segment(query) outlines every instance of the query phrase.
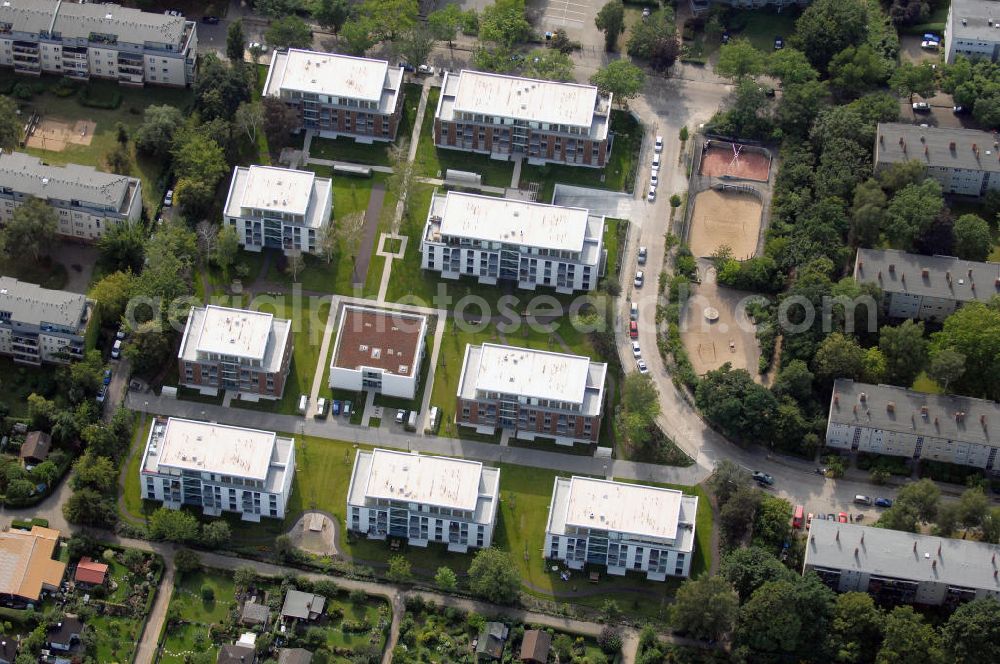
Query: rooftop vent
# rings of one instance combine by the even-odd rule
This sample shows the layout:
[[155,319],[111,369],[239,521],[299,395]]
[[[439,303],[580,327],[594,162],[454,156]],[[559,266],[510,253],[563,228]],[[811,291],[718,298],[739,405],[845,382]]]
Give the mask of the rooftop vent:
[[895,273],[895,265],[894,263],[890,263],[888,267],[890,273]]
[[928,277],[929,279],[929,269],[927,268],[922,268],[921,273],[923,278],[927,279]]
[[926,419],[927,418],[929,414],[929,410],[927,406],[921,406],[920,410],[921,414],[922,417]]
[[891,402],[888,402],[886,406],[887,412],[892,413],[894,413],[895,409],[895,403],[890,401]]

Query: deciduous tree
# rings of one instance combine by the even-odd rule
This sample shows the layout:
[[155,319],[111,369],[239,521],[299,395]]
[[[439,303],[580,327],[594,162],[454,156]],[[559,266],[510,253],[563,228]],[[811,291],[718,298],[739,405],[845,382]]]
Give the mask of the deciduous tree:
[[924,325],[922,321],[907,320],[897,326],[883,326],[879,332],[879,348],[886,358],[887,366],[887,378],[891,384],[910,386],[926,364],[928,343],[924,336]]
[[43,200],[30,196],[16,207],[7,222],[0,230],[0,250],[13,259],[22,260],[27,259],[36,263],[42,255],[47,255],[53,247],[57,236],[58,218],[56,211]]
[[704,575],[697,579],[689,579],[680,586],[671,609],[672,626],[679,631],[685,632],[698,639],[707,640],[717,640],[729,633],[733,626],[739,606],[738,596],[730,583],[720,576]]
[[995,400],[1000,399],[1000,381],[996,380],[1000,372],[1000,304],[995,301],[989,304],[974,302],[965,304],[945,320],[942,330],[932,335],[932,357],[945,349],[951,349],[966,356],[966,370],[952,385],[953,392]]
[[949,393],[949,385],[964,374],[966,366],[966,359],[964,355],[950,348],[944,348],[933,355],[927,370],[928,376],[941,385],[944,392]]
[[720,575],[728,581],[736,591],[741,602],[748,600],[755,592],[759,588],[768,582],[791,579],[795,574],[786,567],[772,554],[757,546],[733,548],[723,557],[720,567]]
[[551,48],[539,48],[530,52],[525,60],[521,75],[531,78],[558,81],[573,81],[574,61],[566,54]]
[[603,5],[595,17],[595,25],[597,29],[603,32],[605,36],[605,49],[608,53],[617,50],[617,43],[618,37],[625,31],[624,10],[624,6],[621,0],[612,0]]
[[493,4],[488,6],[483,10],[479,25],[479,36],[483,41],[492,42],[509,49],[519,42],[525,41],[530,34],[532,28],[526,19],[525,0],[498,0]]
[[468,570],[469,586],[472,593],[488,601],[503,604],[510,604],[516,601],[520,592],[520,576],[514,563],[507,552],[491,547],[477,551]]
[[340,31],[350,16],[350,11],[351,7],[348,0],[319,0],[319,3],[314,13],[314,17],[321,26],[328,29],[335,35],[339,35]]
[[226,50],[227,58],[232,62],[241,64],[244,60],[244,55],[247,41],[244,32],[241,18],[230,23],[227,32]]
[[645,83],[645,75],[640,68],[625,60],[614,60],[591,76],[590,81],[593,85],[597,86],[600,91],[607,94],[612,94],[614,100],[622,104],[627,105],[628,100],[635,98],[641,91]]
[[8,152],[14,150],[19,144],[21,136],[21,123],[20,116],[18,116],[16,103],[9,97],[0,95],[0,148]]
[[105,324],[113,324],[121,319],[128,301],[131,294],[133,279],[131,273],[121,272],[114,272],[104,277],[93,286],[89,293],[89,297],[94,300],[101,319]]
[[762,74],[765,68],[765,55],[745,38],[737,38],[724,45],[720,48],[718,61],[715,68],[717,74],[735,80],[748,76],[756,76]]
[[184,118],[179,109],[169,105],[152,105],[145,108],[142,124],[137,131],[134,138],[137,149],[147,154],[161,158],[169,156],[176,133],[184,125]]
[[809,5],[796,22],[795,33],[790,40],[791,45],[803,52],[815,68],[824,72],[833,56],[850,46],[856,46],[862,43],[867,35],[868,14],[866,4],[857,0],[818,0]]
[[898,606],[889,613],[884,624],[884,640],[876,658],[876,664],[896,664],[903,661],[909,664],[943,664],[944,659],[940,644],[940,639],[932,626],[926,623],[921,615],[917,613],[909,606]]
[[956,255],[960,258],[975,261],[986,261],[993,247],[992,233],[989,224],[976,214],[965,214],[958,217],[954,223],[953,230],[955,243],[954,247]]
[[962,604],[956,609],[942,629],[941,635],[945,652],[950,659],[958,664],[989,664],[1000,661],[1000,604],[994,598],[986,597]]
[[265,39],[274,49],[299,48],[310,48],[312,44],[312,32],[308,25],[298,16],[292,15],[283,17],[273,21],[265,34]]

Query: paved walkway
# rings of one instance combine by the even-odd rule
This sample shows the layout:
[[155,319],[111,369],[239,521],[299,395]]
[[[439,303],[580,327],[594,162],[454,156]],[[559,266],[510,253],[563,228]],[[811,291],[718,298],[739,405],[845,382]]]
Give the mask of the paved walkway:
[[373,184],[368,206],[366,210],[364,231],[358,255],[355,259],[355,265],[352,277],[352,283],[355,288],[363,288],[365,283],[369,265],[374,248],[374,243],[377,236],[379,220],[385,196],[385,187],[382,182],[376,181]]
[[[709,470],[697,465],[682,468],[614,459],[606,459],[544,451],[530,448],[508,447],[468,440],[424,435],[422,426],[416,433],[400,432],[386,428],[371,429],[351,424],[342,418],[319,419],[240,409],[225,409],[220,406],[160,397],[153,394],[130,395],[127,405],[134,410],[143,411],[148,401],[148,412],[159,415],[200,419],[259,429],[303,434],[322,438],[367,444],[394,449],[408,449],[442,455],[543,468],[563,472],[686,485],[698,484],[708,476]],[[436,365],[436,349],[431,358],[432,367]],[[425,389],[425,400],[430,392]]]
[[519,187],[519,183],[523,162],[524,160],[522,156],[517,158],[513,159],[514,166],[510,186],[511,189],[516,189]]

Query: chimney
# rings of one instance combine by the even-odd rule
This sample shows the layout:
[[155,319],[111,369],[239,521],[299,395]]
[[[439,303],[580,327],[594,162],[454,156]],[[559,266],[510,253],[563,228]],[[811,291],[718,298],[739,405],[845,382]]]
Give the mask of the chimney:
[[921,135],[920,138],[921,143],[926,143],[926,140],[924,135]]
[[895,406],[894,402],[889,401],[886,406],[887,412],[892,413],[894,413],[895,407]]
[[949,143],[949,147],[951,151],[955,151],[956,149],[956,143],[953,141]]
[[926,268],[922,268],[921,273],[923,278],[925,279],[929,278],[929,269],[925,267]]
[[932,560],[932,569],[936,569],[936,565],[937,561],[936,560]]
[[880,134],[879,139],[879,141],[880,145],[884,145],[884,135]]
[[835,394],[834,392],[833,399],[834,404],[839,406],[839,396],[836,392]]
[[888,267],[890,273],[895,273],[895,265],[894,263],[890,263]]
[[863,269],[864,264],[863,260],[858,260],[858,265],[859,269]]
[[861,392],[859,396],[859,400],[862,402],[865,402],[867,398],[867,396],[865,392]]
[[839,542],[839,536],[840,530],[838,526],[838,530],[837,530],[835,539]]
[[980,418],[980,422],[984,430],[987,426],[987,419],[985,414],[981,414]]
[[917,549],[917,543],[915,540],[913,543],[913,552],[916,553]]
[[942,545],[939,541],[938,554],[939,558],[940,557],[942,552]]
[[[882,271],[880,270],[879,269],[877,277],[880,282],[882,281]],[[1000,279],[997,280],[1000,281]]]
[[928,407],[926,405],[920,407],[921,416],[925,419],[928,417],[929,411]]
[[965,413],[964,411],[956,411],[955,413],[955,417],[957,422],[962,422],[964,421]]

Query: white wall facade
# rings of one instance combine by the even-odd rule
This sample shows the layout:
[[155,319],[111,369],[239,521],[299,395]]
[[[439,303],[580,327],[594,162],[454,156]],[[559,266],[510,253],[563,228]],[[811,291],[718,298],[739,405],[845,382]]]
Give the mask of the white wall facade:
[[[48,200],[49,205],[56,210],[58,217],[57,231],[60,235],[86,241],[95,241],[104,235],[108,229],[124,221],[136,222],[140,219],[142,207],[141,183],[137,181],[127,216],[110,211],[103,211],[88,207],[70,207],[60,201]],[[0,224],[7,223],[22,201],[3,195],[0,199]]]
[[540,256],[527,247],[502,248],[500,243],[493,243],[490,248],[454,246],[428,241],[426,231],[421,246],[423,269],[439,272],[444,279],[457,279],[461,276],[470,276],[478,278],[479,283],[493,285],[501,278],[501,261],[510,261],[518,276],[516,280],[519,288],[533,290],[540,285],[555,288],[557,292],[568,294],[577,291],[589,291],[595,289],[598,281],[600,265],[585,265],[551,256]]
[[829,422],[826,437],[826,445],[832,448],[919,459],[926,459],[986,469],[996,457],[996,447],[980,444],[885,430],[869,427]]
[[[958,55],[963,55],[971,59],[981,58],[996,62],[1000,53],[1000,29],[997,30],[997,37],[992,39],[976,38],[963,36],[962,15],[955,17],[955,4],[950,4],[945,26],[944,37],[944,44],[947,63],[952,64]],[[1000,20],[1000,11],[998,11],[994,21]]]
[[918,294],[893,292],[887,294],[888,303],[887,310],[889,316],[895,318],[906,318],[924,320],[942,321],[959,307],[958,301],[952,299],[923,296]]
[[648,580],[663,581],[669,576],[686,577],[690,576],[690,568],[693,552],[680,551],[672,547],[645,541],[634,541],[619,533],[609,533],[611,542],[601,538],[592,538],[586,533],[575,535],[558,535],[546,532],[544,550],[546,559],[563,561],[570,569],[582,570],[587,562],[588,551],[596,545],[602,548],[607,547],[607,574],[623,577],[627,571],[646,572]]
[[495,521],[495,513],[488,524],[476,523],[466,518],[449,514],[450,510],[422,504],[411,504],[405,508],[401,507],[379,506],[373,507],[349,505],[349,530],[365,534],[369,539],[384,540],[390,535],[390,521],[394,520],[403,525],[410,545],[424,547],[433,542],[447,545],[449,551],[464,553],[471,548],[486,548],[491,546]]
[[[387,396],[409,399],[414,398],[419,380],[419,375],[423,365],[418,365],[415,369],[414,373],[408,376],[384,372],[381,368],[365,367],[356,370],[335,366],[330,367],[329,384],[330,389],[341,389],[354,391],[371,390]],[[421,345],[421,364],[423,360],[423,354]]]

